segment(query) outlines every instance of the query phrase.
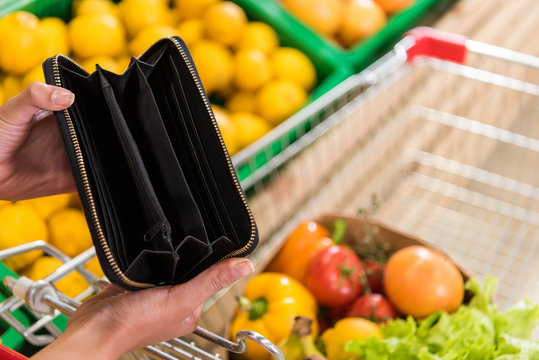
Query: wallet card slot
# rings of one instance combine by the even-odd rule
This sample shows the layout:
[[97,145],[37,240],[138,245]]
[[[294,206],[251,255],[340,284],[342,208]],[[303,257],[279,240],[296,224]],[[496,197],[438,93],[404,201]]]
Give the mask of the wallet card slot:
[[132,261],[129,266],[125,271],[125,275],[130,279],[134,279],[141,282],[150,283],[158,285],[170,285],[172,274],[173,274],[178,262],[178,258],[172,252],[166,251],[147,250],[145,249],[140,252]]
[[[214,233],[213,239],[217,238],[224,235],[227,236],[234,234],[234,229],[229,219],[223,220],[223,214],[228,215],[224,209],[222,203],[220,208],[215,199],[222,201],[216,184],[208,164],[204,150],[200,142],[193,118],[185,98],[185,93],[181,87],[176,87],[177,82],[179,86],[179,73],[173,76],[173,81],[165,81],[154,87],[164,89],[162,96],[167,103],[168,107],[172,106],[170,112],[170,116],[166,119],[171,134],[175,135],[173,143],[181,143],[185,146],[182,154],[189,165],[192,173],[196,179],[200,179],[199,192],[202,202],[209,212],[208,216],[210,224],[215,223],[219,227],[219,231]],[[162,71],[162,62],[155,67],[151,78],[167,79]],[[167,58],[161,58],[161,61],[169,59]],[[181,116],[181,122],[176,118]],[[171,76],[168,72],[166,76]]]
[[[137,146],[127,125],[120,107],[116,99],[113,88],[108,82],[103,74],[99,66],[97,72],[98,72],[104,97],[109,109],[114,127],[117,136],[126,160],[130,175],[134,182],[137,192],[143,201],[144,205],[145,213],[149,212],[152,219],[151,225],[148,230],[144,232],[142,238],[147,245],[143,247],[151,246],[153,250],[172,250],[172,246],[170,236],[170,226],[158,200],[141,157]],[[157,227],[161,229],[160,233],[152,236],[148,236],[148,232]]]
[[204,176],[202,172],[196,169],[197,165],[190,161],[188,154],[193,153],[194,149],[190,147],[187,134],[182,128],[180,124],[184,122],[183,120],[171,121],[181,115],[173,106],[168,98],[165,94],[170,86],[170,84],[156,77],[151,77],[148,82],[152,82],[156,80],[161,81],[157,88],[163,89],[163,93],[155,93],[155,100],[159,103],[165,127],[172,138],[171,142],[175,153],[183,171],[188,185],[192,192],[200,210],[205,226],[209,238],[214,238],[224,231],[224,229],[219,230],[215,228],[215,218],[212,216],[213,212],[208,207],[208,198],[206,190],[203,188],[204,184]]
[[[205,256],[198,255],[193,258],[194,251],[197,244],[196,239],[190,238],[186,238],[176,250],[179,255],[179,260],[174,279],[174,283],[180,283],[188,281],[198,274],[217,262],[226,254],[230,253],[237,249],[236,243],[224,236],[221,236],[212,242],[206,251]],[[202,251],[200,248],[198,251]]]
[[[96,192],[100,203],[103,208],[103,217],[107,239],[109,239],[109,245],[113,254],[115,254],[122,268],[126,268],[127,264],[127,256],[120,242],[121,238],[118,227],[119,220],[110,197],[110,190],[106,181],[105,181],[101,172],[102,167],[97,156],[92,149],[96,149],[96,145],[94,139],[90,136],[88,136],[88,132],[85,128],[84,122],[80,122],[80,140],[83,144],[84,148],[88,150],[86,158],[89,164],[89,171],[94,171],[95,175],[91,177],[95,180],[98,188],[105,190]],[[74,103],[69,110],[75,113],[74,119],[82,119],[78,104]]]
[[204,168],[205,180],[209,182],[208,187],[212,192],[210,197],[216,211],[215,215],[217,215],[220,221],[226,228],[224,235],[239,241],[236,231],[224,203],[218,186],[207,156],[207,151],[203,145],[189,105],[184,87],[183,87],[179,72],[172,57],[168,54],[168,67],[172,69],[173,78],[172,87],[175,103],[183,115],[186,122],[190,130],[189,140],[191,138],[198,151],[202,156],[196,161]]
[[181,240],[190,235],[207,242],[208,238],[202,216],[193,196],[167,133],[165,125],[151,89],[142,70],[135,61],[132,75],[125,84],[125,92],[121,106],[128,125],[135,140],[149,175],[155,192],[167,218],[171,224],[173,247],[176,247]]

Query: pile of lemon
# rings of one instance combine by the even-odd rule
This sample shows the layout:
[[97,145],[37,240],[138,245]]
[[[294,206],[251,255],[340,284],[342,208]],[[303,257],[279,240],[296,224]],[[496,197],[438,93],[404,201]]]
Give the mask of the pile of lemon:
[[[38,240],[47,241],[66,255],[73,257],[92,247],[92,241],[77,194],[63,194],[15,202],[5,201],[0,201],[0,249],[5,249]],[[3,263],[17,273],[25,275],[34,280],[42,279],[53,272],[63,263],[59,260],[45,254],[40,250],[35,250],[3,260]],[[86,289],[89,285],[81,274],[73,272],[54,284],[60,291],[69,296],[74,297]],[[97,276],[102,277],[103,273],[95,256],[91,261],[86,264],[86,268]]]
[[222,106],[216,108],[217,118],[230,153],[232,154],[256,140],[299,109],[304,103],[317,81],[315,69],[309,58],[295,48],[280,47],[278,36],[270,26],[261,22],[249,21],[242,8],[230,1],[211,0],[125,0],[115,3],[110,0],[74,0],[73,5],[73,17],[68,24],[57,18],[39,19],[27,12],[11,13],[0,20],[0,69],[3,73],[0,78],[0,102],[17,94],[32,81],[44,81],[41,66],[43,60],[58,53],[69,55],[88,71],[93,72],[97,63],[107,70],[120,73],[128,66],[131,56],[138,56],[155,41],[163,37],[177,35],[183,38],[190,50],[207,93]]

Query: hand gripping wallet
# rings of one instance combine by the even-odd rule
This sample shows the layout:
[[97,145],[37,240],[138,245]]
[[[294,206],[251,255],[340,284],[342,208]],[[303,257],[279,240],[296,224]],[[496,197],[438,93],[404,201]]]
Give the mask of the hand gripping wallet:
[[75,102],[68,110],[54,112],[70,162],[100,264],[110,281],[125,288],[137,289],[160,285],[173,285],[189,280],[213,264],[225,258],[248,255],[258,244],[258,234],[255,222],[239,183],[206,95],[188,50],[180,38],[172,37],[157,41],[137,59],[133,58],[127,70],[121,76],[100,68],[90,75],[66,56],[60,55],[47,59],[43,65],[46,83],[67,88],[75,94]]

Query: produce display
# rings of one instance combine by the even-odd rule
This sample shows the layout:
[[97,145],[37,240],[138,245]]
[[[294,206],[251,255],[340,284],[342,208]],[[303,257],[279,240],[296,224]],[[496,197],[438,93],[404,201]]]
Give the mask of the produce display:
[[301,21],[317,33],[342,46],[348,48],[369,37],[386,25],[388,17],[413,5],[416,0],[281,0],[282,4]]
[[67,24],[59,18],[47,18],[39,19],[31,13],[21,11],[10,14],[0,20],[0,104],[18,93],[33,81],[44,81],[41,63],[48,57],[60,53],[68,55],[89,72],[94,72],[96,63],[106,70],[119,73],[126,69],[132,56],[138,56],[155,41],[166,36],[178,35],[187,43],[206,91],[210,97],[229,152],[233,154],[250,144],[297,111],[306,101],[318,80],[316,70],[310,59],[297,49],[282,46],[274,29],[266,23],[248,20],[244,10],[233,2],[217,0],[123,0],[117,3],[110,0],[74,0],[72,11],[72,18]]
[[[38,240],[47,241],[62,252],[72,257],[78,255],[92,246],[92,240],[77,194],[63,194],[14,202],[4,201],[0,202],[0,249],[5,249]],[[42,279],[53,272],[63,264],[60,260],[43,254],[40,249],[5,259],[3,262],[7,267],[20,274],[35,280]],[[57,288],[68,296],[75,297],[88,287],[88,282],[78,273],[72,273],[56,283]],[[100,277],[104,276],[97,259],[93,258],[86,266],[87,270]]]
[[[539,305],[523,299],[510,309],[501,312],[491,300],[496,287],[496,279],[487,276],[482,287],[477,279],[468,279],[448,257],[416,240],[388,230],[380,231],[379,226],[366,219],[356,221],[361,225],[361,231],[347,232],[351,220],[337,219],[333,221],[333,234],[321,223],[312,220],[301,223],[289,236],[264,272],[251,279],[246,288],[245,295],[251,302],[239,301],[240,305],[230,330],[232,334],[242,328],[259,332],[269,338],[281,348],[287,360],[316,359],[344,360],[395,359],[434,360],[451,359],[534,359],[539,357],[539,343],[531,340],[531,334],[539,318]],[[258,345],[250,342],[245,359],[270,359],[269,355]],[[278,296],[279,302],[294,304],[307,302],[302,311],[289,305],[287,316],[276,317],[283,307],[270,301],[270,296]],[[291,291],[284,293],[281,289],[285,283],[304,289],[297,294]],[[267,279],[280,279],[280,284],[269,283]],[[264,291],[253,292],[253,287],[263,288],[265,284]],[[264,315],[256,316],[262,307]],[[465,289],[469,295],[464,301]]]

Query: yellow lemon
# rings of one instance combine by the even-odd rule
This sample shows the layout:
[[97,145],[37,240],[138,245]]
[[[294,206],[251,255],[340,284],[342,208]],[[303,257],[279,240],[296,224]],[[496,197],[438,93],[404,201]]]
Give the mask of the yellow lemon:
[[50,243],[69,256],[74,257],[92,246],[92,239],[83,213],[80,210],[69,208],[56,211],[49,219]]
[[229,97],[226,102],[225,105],[228,110],[232,112],[237,112],[241,111],[246,112],[256,112],[256,98],[255,93],[248,91],[238,91]]
[[78,16],[92,14],[108,14],[118,16],[118,12],[117,5],[111,1],[107,0],[82,0],[75,6],[74,2],[74,10],[73,12],[74,16]]
[[103,277],[105,276],[99,262],[97,257],[93,257],[91,260],[86,263],[85,268],[93,274],[99,277]]
[[263,119],[259,116],[251,113],[243,112],[239,112],[231,114],[230,118],[235,125],[236,129],[236,136],[240,147],[242,148],[247,146],[255,141],[267,133],[271,130],[271,126]]
[[213,111],[220,130],[222,136],[228,151],[230,155],[234,154],[239,150],[239,146],[238,141],[236,135],[236,126],[231,120],[227,112],[219,107],[212,105]]
[[51,214],[56,211],[67,206],[70,200],[71,194],[59,194],[61,195],[56,195],[37,198],[19,201],[15,202],[18,204],[25,204],[30,206],[44,219],[48,219]]
[[44,56],[44,47],[42,43],[39,28],[39,21],[36,16],[28,12],[18,11],[5,16],[0,21],[0,68],[5,71],[13,74],[22,75],[42,61]]
[[[4,100],[4,95],[1,85],[0,88],[0,105],[3,104],[5,99]],[[1,199],[0,201],[1,203]]]
[[191,51],[191,53],[205,89],[209,93],[218,90],[225,90],[230,84],[233,77],[233,65],[231,52],[224,46],[216,42],[209,40],[201,40],[195,44]]
[[254,49],[244,49],[237,52],[234,59],[235,84],[241,89],[254,91],[258,89],[270,79],[272,74],[270,64],[266,56],[262,51]]
[[259,22],[249,22],[246,27],[243,33],[241,34],[236,46],[237,49],[258,49],[266,54],[270,54],[275,49],[279,46],[279,39],[274,29],[265,23]]
[[66,23],[59,18],[49,17],[41,20],[39,24],[39,29],[42,41],[45,49],[44,52],[44,56],[47,57],[53,56],[59,54],[69,55],[69,43]]
[[132,40],[129,46],[130,53],[134,56],[138,56],[146,50],[150,46],[156,41],[162,38],[175,35],[178,32],[173,27],[162,25],[156,24],[152,24],[147,26],[137,33],[136,37]]
[[212,39],[227,45],[232,45],[238,41],[241,35],[245,31],[247,24],[247,18],[245,13],[241,7],[234,3],[227,1],[223,1],[210,6],[205,12],[203,16],[207,35]]
[[272,80],[262,87],[257,94],[257,112],[265,119],[274,125],[278,124],[290,116],[302,106],[306,99],[307,95],[304,88],[293,82],[282,80]]
[[22,81],[22,85],[23,89],[27,87],[30,83],[35,82],[43,82],[44,84],[45,80],[43,70],[41,65],[38,65],[32,69],[23,77]]
[[22,80],[19,76],[11,75],[7,74],[4,78],[2,82],[2,86],[4,94],[4,100],[10,99],[10,98],[19,94],[24,88],[22,85]]
[[281,47],[274,52],[272,56],[271,62],[274,73],[277,78],[293,82],[301,86],[308,91],[312,89],[315,84],[317,79],[316,70],[314,66],[308,57],[300,51],[296,49],[287,47]]
[[12,204],[12,202],[10,201],[4,200],[0,200],[0,208],[4,207],[4,206]]
[[119,5],[119,13],[129,35],[133,37],[141,30],[149,25],[155,24],[164,25],[172,25],[172,15],[165,2],[161,0],[123,0]]
[[99,55],[116,56],[125,52],[126,43],[125,40],[125,31],[120,21],[115,17],[109,14],[90,14],[76,17],[69,23],[68,28],[69,38],[72,45],[72,50],[76,56],[84,59]]
[[[0,249],[5,249],[38,240],[47,240],[47,228],[45,222],[33,208],[24,204],[10,204],[3,206],[0,210]],[[15,271],[21,270],[30,264],[43,253],[39,250],[28,252],[3,260],[4,264]]]
[[213,4],[217,3],[220,0],[175,0],[175,6],[180,17],[184,19],[198,18],[201,17],[206,8]]
[[[54,284],[59,291],[68,296],[74,298],[87,288],[89,287],[89,284],[80,273],[74,271],[59,280]],[[50,256],[44,256],[37,259],[34,263],[24,274],[27,277],[35,281],[42,279],[51,274],[63,264],[60,260]]]
[[192,46],[198,41],[203,38],[204,34],[204,24],[202,20],[198,19],[189,19],[179,24],[177,28],[178,34],[188,46]]

